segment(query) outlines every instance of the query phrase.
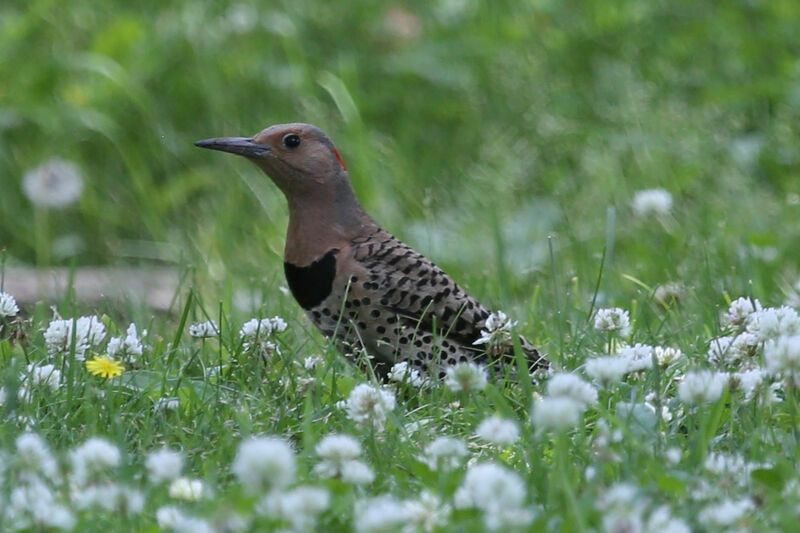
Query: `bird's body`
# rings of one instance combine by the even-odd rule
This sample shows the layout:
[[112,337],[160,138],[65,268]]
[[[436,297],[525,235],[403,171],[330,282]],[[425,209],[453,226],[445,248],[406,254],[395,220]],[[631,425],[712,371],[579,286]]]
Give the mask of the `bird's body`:
[[[197,142],[199,146],[231,152],[246,156],[260,166],[284,193],[289,205],[289,223],[284,261],[287,282],[293,295],[314,324],[346,353],[357,353],[363,348],[369,356],[377,374],[384,376],[395,362],[405,361],[428,374],[439,374],[448,366],[464,360],[495,364],[513,360],[513,345],[511,341],[488,350],[478,343],[491,312],[463,290],[437,266],[383,229],[364,211],[353,192],[343,160],[328,137],[318,128],[305,124],[286,124],[269,127],[252,138],[220,138]],[[547,362],[528,341],[520,336],[520,345],[532,368],[546,366]]]

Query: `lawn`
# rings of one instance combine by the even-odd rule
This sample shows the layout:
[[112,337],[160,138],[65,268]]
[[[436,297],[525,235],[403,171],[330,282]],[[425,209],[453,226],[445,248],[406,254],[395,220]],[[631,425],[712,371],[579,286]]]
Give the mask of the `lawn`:
[[[394,3],[306,0],[291,2],[68,2],[11,0],[0,5],[0,352],[0,528],[4,531],[611,531],[788,531],[796,527],[800,498],[797,467],[800,418],[800,54],[800,4],[789,0],[713,2],[619,0],[491,2],[470,0]],[[285,287],[282,259],[288,209],[280,192],[256,167],[239,158],[197,149],[193,141],[216,136],[250,136],[268,125],[294,121],[316,123],[337,143],[361,203],[385,228],[430,258],[546,353],[553,369],[530,377],[461,366],[443,381],[395,369],[388,383],[376,382],[314,329]],[[170,268],[178,281],[168,310],[156,310],[136,298],[86,303],[72,289],[34,302],[4,291],[9,273],[19,268]]]

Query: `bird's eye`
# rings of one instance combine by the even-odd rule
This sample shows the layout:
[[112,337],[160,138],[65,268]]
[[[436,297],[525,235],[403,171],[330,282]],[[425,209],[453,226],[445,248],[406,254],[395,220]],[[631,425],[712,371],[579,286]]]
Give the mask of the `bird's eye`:
[[282,140],[284,146],[291,149],[295,148],[300,145],[301,139],[298,135],[293,133],[289,133],[284,136]]

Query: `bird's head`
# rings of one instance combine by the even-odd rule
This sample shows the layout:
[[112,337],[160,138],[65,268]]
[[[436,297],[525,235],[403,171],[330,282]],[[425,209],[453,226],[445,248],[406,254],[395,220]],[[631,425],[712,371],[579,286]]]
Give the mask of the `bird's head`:
[[312,125],[301,123],[290,123],[270,126],[252,137],[227,137],[207,139],[196,142],[196,146],[233,153],[244,156],[258,165],[288,196],[310,188],[347,178],[345,164],[330,138],[320,129]]

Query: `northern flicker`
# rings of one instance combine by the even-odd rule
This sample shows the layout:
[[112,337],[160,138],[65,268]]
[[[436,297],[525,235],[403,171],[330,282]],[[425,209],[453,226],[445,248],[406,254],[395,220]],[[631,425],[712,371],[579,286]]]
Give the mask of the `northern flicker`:
[[[345,353],[353,353],[362,347],[372,357],[371,364],[377,375],[384,377],[393,364],[404,361],[428,375],[442,374],[443,369],[458,362],[471,361],[495,365],[514,361],[513,344],[508,334],[506,341],[488,348],[477,343],[492,312],[463,290],[436,265],[380,227],[365,211],[355,196],[344,161],[329,137],[317,127],[301,123],[272,125],[252,137],[227,137],[197,141],[196,146],[242,155],[260,167],[285,195],[290,211],[284,258],[285,275],[292,294],[314,324]],[[548,366],[548,362],[529,341],[520,336],[520,345],[532,369]]]

